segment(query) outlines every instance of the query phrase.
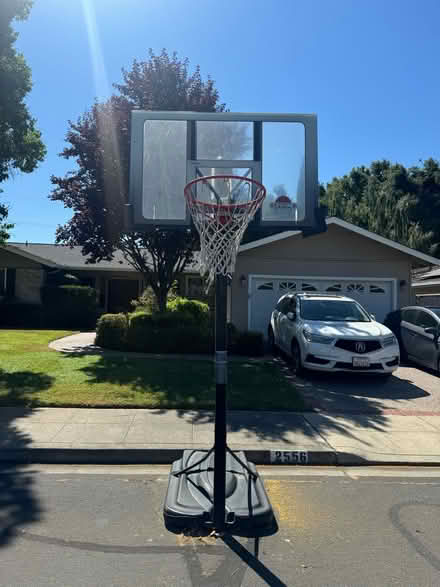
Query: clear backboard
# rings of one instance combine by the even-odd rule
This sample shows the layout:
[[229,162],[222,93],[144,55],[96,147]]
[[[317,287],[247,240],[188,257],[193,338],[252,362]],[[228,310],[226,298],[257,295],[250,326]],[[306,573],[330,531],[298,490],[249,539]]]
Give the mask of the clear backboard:
[[133,111],[131,122],[130,213],[129,229],[143,231],[156,227],[189,227],[192,221],[183,196],[185,185],[199,177],[217,175],[234,175],[256,180],[266,187],[267,194],[262,206],[249,225],[248,231],[260,236],[286,230],[320,230],[320,216],[317,212],[319,192],[317,165],[317,120],[315,115],[303,114],[228,113],[210,113],[163,111]]

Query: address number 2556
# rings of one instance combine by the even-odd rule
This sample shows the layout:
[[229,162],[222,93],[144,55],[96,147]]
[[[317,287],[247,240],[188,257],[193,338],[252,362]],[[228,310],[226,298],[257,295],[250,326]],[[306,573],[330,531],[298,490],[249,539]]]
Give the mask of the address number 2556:
[[308,451],[279,451],[271,450],[271,463],[278,464],[283,464],[304,465],[308,464]]

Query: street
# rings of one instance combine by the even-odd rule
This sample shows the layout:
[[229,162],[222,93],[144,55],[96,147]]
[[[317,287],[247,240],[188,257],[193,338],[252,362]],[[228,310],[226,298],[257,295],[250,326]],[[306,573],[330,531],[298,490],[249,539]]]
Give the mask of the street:
[[258,558],[254,558],[254,541],[247,539],[200,537],[170,534],[163,528],[162,511],[169,467],[159,466],[31,466],[19,469],[3,465],[0,476],[0,586],[90,585],[109,586],[187,586],[328,585],[432,585],[440,583],[440,470],[431,468],[260,468],[279,523],[278,534],[260,540]]

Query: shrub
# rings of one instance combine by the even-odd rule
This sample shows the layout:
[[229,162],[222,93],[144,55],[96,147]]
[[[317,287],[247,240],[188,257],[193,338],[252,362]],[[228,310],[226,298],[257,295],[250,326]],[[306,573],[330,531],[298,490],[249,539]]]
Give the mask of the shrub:
[[44,320],[43,307],[38,304],[14,303],[15,302],[8,301],[0,304],[0,327],[25,328],[40,328],[44,327]]
[[104,314],[98,319],[96,333],[96,344],[104,348],[119,350],[123,350],[125,346],[128,326],[128,317],[124,314]]
[[145,312],[136,312],[130,316],[127,334],[127,349],[135,351],[157,353],[208,353],[213,351],[213,336],[212,331],[207,324],[197,323],[190,314],[175,311],[162,314],[149,314]]
[[231,351],[233,354],[245,356],[264,356],[264,339],[261,332],[253,331],[244,331],[236,333],[236,334],[231,345]]
[[175,299],[167,303],[167,310],[172,313],[176,313],[177,312],[183,315],[188,315],[198,322],[208,322],[210,318],[210,310],[208,304],[200,301],[181,297],[176,297]]
[[93,287],[78,285],[47,285],[42,287],[41,291],[45,314],[45,321],[48,326],[60,328],[94,328],[98,314],[96,298],[96,291]]

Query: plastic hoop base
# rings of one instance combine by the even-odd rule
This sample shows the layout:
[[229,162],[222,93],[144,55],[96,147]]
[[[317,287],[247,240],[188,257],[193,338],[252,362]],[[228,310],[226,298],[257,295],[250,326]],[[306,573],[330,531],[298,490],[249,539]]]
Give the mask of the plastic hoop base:
[[[208,451],[185,450],[181,458],[173,463],[169,478],[169,482],[164,507],[164,518],[166,529],[178,533],[185,529],[214,529],[213,520],[214,454],[206,458]],[[231,454],[227,452],[226,465],[226,496],[225,511],[226,531],[231,534],[250,537],[267,536],[277,532],[277,526],[273,511],[262,482],[253,463],[248,462],[245,455],[241,450],[236,454],[241,463]]]

